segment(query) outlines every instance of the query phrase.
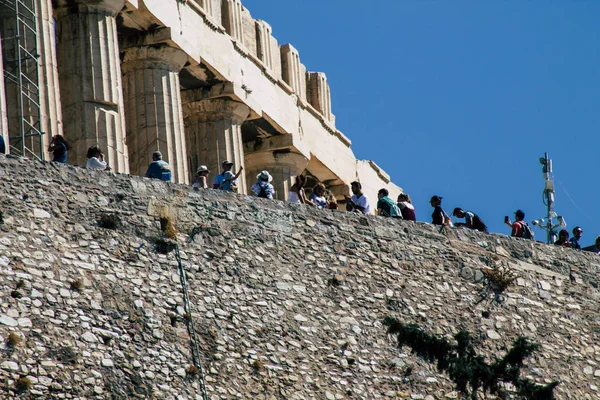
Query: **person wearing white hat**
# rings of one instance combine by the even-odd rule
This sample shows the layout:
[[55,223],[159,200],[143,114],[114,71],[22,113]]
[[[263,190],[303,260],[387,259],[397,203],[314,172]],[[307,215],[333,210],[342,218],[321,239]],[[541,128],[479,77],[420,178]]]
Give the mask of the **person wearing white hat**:
[[251,191],[258,197],[272,199],[275,191],[273,186],[270,182],[273,180],[272,176],[265,170],[257,175],[257,182],[251,187]]
[[197,173],[192,185],[193,188],[201,188],[205,189],[209,186],[207,186],[207,182],[209,170],[206,165],[202,165],[197,169]]

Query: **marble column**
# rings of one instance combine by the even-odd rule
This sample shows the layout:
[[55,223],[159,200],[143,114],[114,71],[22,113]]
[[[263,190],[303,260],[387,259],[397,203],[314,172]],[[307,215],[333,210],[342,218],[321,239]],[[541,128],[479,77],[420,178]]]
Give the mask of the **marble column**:
[[42,137],[42,143],[46,160],[51,160],[51,155],[46,151],[53,135],[63,135],[62,115],[60,91],[57,63],[56,46],[56,32],[53,15],[52,0],[39,0],[37,10],[37,19],[38,35],[37,50],[41,57],[38,59],[39,65],[40,109],[40,118],[41,130],[45,133]]
[[7,110],[6,95],[4,81],[3,57],[2,54],[2,47],[1,34],[0,36],[0,135],[4,138],[7,154],[9,151],[9,140],[8,123]]
[[[199,165],[207,165],[211,172],[209,186],[212,185],[212,179],[221,172],[221,161],[228,160],[234,163],[234,173],[238,171],[240,167],[244,167],[244,153],[242,139],[241,125],[249,115],[250,111],[249,107],[242,103],[223,98],[195,100],[194,92],[188,92],[184,97],[184,115],[187,147],[190,163],[189,168],[193,173]],[[239,178],[239,193],[247,193],[246,176],[243,172]]]
[[124,0],[56,0],[57,6],[55,12],[57,23],[57,49],[63,117],[63,127],[65,138],[73,147],[69,154],[69,163],[83,166],[87,162],[86,155],[88,147],[98,145],[104,152],[106,160],[114,172],[129,173],[128,153],[125,138],[125,126],[121,74],[116,24],[116,15],[123,8]]
[[263,151],[252,153],[247,152],[245,155],[245,160],[247,171],[247,179],[250,185],[256,182],[256,177],[261,171],[266,170],[274,177],[272,183],[275,189],[275,198],[279,200],[287,201],[288,193],[295,181],[295,177],[303,172],[308,164],[308,159],[303,155],[297,152],[292,148],[287,149],[281,149],[270,151]]
[[151,160],[152,153],[157,150],[162,152],[164,160],[170,164],[174,183],[189,183],[188,164],[186,149],[179,79],[179,72],[187,60],[187,54],[181,50],[165,45],[131,47],[122,52],[122,65],[126,123],[127,145],[129,153],[130,172],[143,177]]

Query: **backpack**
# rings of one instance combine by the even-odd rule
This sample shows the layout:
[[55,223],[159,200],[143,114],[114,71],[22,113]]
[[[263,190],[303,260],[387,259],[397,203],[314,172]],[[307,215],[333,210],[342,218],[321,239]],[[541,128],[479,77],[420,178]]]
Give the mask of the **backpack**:
[[166,169],[162,169],[160,179],[163,181],[172,181],[172,174],[170,170]]
[[488,232],[487,227],[486,225],[480,217],[476,214],[475,213],[472,220],[473,228],[475,229],[482,232]]
[[258,194],[257,193],[257,197],[262,198],[268,198],[266,188],[267,190],[267,185],[260,185],[260,190]]
[[525,221],[519,221],[519,224],[520,222],[522,228],[521,235],[522,238],[531,240],[535,240],[535,235],[533,231]]
[[395,202],[390,199],[389,202],[386,198],[386,200],[383,200],[390,206],[390,210],[389,215],[387,215],[388,213],[384,211],[385,216],[402,219],[402,212],[400,208]]
[[396,203],[392,202],[390,205],[390,217],[397,218],[403,218],[402,215],[401,209],[398,207]]

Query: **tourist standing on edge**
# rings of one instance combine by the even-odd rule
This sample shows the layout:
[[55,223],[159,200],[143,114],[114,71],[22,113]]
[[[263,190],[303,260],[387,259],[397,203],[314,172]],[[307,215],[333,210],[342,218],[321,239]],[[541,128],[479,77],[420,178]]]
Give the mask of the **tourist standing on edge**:
[[452,222],[450,218],[443,210],[441,206],[443,198],[439,196],[435,195],[430,199],[430,204],[434,209],[432,216],[432,224],[437,225],[448,226],[452,227]]
[[567,230],[566,229],[562,229],[559,233],[557,242],[556,240],[554,244],[554,245],[566,247],[571,247],[571,243],[569,241],[569,234]]
[[505,223],[512,228],[511,233],[511,237],[519,237],[527,239],[534,240],[534,236],[533,232],[526,222],[524,221],[525,215],[523,211],[519,209],[514,213],[516,221],[512,224],[508,216],[505,216]]
[[569,241],[571,245],[572,248],[577,249],[581,249],[581,247],[579,243],[579,241],[583,233],[583,229],[578,226],[577,226],[572,230],[573,236]]
[[88,161],[86,167],[93,170],[111,170],[107,167],[107,163],[104,159],[104,156],[99,147],[97,146],[93,146],[88,149],[87,154]]
[[257,182],[252,185],[251,190],[257,197],[269,199],[273,199],[274,192],[274,188],[271,182],[273,178],[268,171],[264,170],[257,175]]
[[371,208],[368,197],[362,192],[362,186],[360,182],[356,181],[351,183],[351,188],[353,195],[351,198],[345,195],[346,203],[346,211],[357,212],[364,214],[370,214]]
[[145,176],[150,178],[163,180],[164,181],[172,181],[172,175],[171,170],[169,164],[162,159],[162,153],[159,151],[155,151],[152,155],[152,161],[149,165]]
[[453,216],[460,218],[465,218],[465,223],[460,222],[456,222],[454,225],[457,227],[465,227],[469,229],[473,229],[482,232],[488,232],[487,228],[485,224],[481,218],[476,214],[472,212],[468,211],[464,211],[463,209],[459,208],[455,208],[453,211]]
[[310,204],[307,199],[303,188],[307,180],[306,176],[302,175],[295,176],[295,182],[288,192],[288,202],[298,204]]
[[326,190],[325,186],[321,183],[317,183],[313,188],[313,192],[310,196],[310,200],[317,208],[322,209],[327,208],[327,200],[325,196],[325,190]]
[[53,162],[62,163],[66,163],[67,161],[68,151],[71,147],[65,140],[62,135],[55,135],[52,139],[49,146],[48,151],[53,153]]
[[398,196],[397,200],[397,204],[401,211],[403,220],[416,221],[416,215],[414,206],[408,194],[403,193]]
[[209,170],[206,165],[202,165],[197,169],[196,174],[196,176],[192,184],[193,189],[194,188],[200,188],[207,189],[208,187],[207,183],[208,181],[208,175],[210,171]]
[[378,191],[378,196],[377,209],[376,214],[381,216],[397,218],[402,219],[402,213],[400,209],[396,203],[389,197],[389,190],[383,188]]

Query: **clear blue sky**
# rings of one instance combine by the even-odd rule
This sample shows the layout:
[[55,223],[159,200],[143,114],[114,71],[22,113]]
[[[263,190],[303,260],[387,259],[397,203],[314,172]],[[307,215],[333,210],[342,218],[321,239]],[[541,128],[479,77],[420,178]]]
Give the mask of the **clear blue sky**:
[[[430,221],[432,210],[428,203],[431,195],[438,194],[444,197],[443,207],[449,214],[456,205],[478,213],[494,232],[509,233],[502,218],[520,208],[525,211],[527,221],[545,216],[545,207],[542,203],[543,177],[538,159],[548,152],[553,161],[556,192],[556,211],[567,219],[569,232],[577,224],[584,229],[583,245],[589,245],[600,232],[599,179],[595,175],[600,169],[600,0],[477,1],[389,0],[242,0],[254,18],[267,20],[280,44],[291,43],[299,50],[301,60],[308,70],[326,72],[331,89],[332,105],[338,128],[353,141],[352,148],[358,158],[375,160],[412,198],[420,221]],[[537,240],[544,240],[545,234],[535,227]]]

